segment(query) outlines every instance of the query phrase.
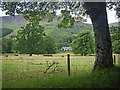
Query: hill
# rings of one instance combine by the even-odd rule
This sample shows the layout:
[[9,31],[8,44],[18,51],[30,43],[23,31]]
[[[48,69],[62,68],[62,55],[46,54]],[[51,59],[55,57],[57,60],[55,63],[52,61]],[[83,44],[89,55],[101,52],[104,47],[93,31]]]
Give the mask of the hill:
[[[62,33],[66,34],[69,33],[69,34],[71,33],[76,35],[79,34],[80,31],[83,30],[87,30],[85,29],[90,30],[92,30],[92,26],[91,24],[81,23],[75,23],[75,24],[74,28],[64,29],[58,29],[56,26],[59,22],[56,17],[53,21],[54,22],[47,22],[47,19],[44,20],[40,22],[40,26],[41,25],[45,27],[45,30],[46,34],[51,35],[64,34]],[[11,29],[14,31],[8,34],[8,35],[6,34],[7,37],[11,36],[9,37],[13,36],[13,37],[17,35],[17,31],[19,30],[21,26],[25,26],[28,22],[21,16],[23,15],[17,15],[14,17],[8,16],[0,17],[0,20],[2,20],[2,28]],[[110,28],[112,26],[118,26],[118,22],[114,23],[109,24]],[[8,32],[10,32],[9,30]]]
[[[47,22],[47,19],[46,19],[41,22],[40,21],[40,25],[42,25],[46,28],[45,29],[46,34],[50,35],[54,35],[58,34],[62,33],[60,34],[67,33],[77,34],[82,30],[86,30],[84,29],[92,30],[92,28],[90,24],[79,23],[75,23],[75,24],[74,28],[64,29],[59,29],[55,26],[60,22],[56,20],[58,19],[56,18],[52,21],[54,22]],[[14,31],[10,34],[6,36],[13,36],[17,35],[17,31],[19,30],[21,26],[25,26],[28,22],[24,19],[23,19],[22,15],[17,15],[14,17],[8,16],[0,17],[1,20],[2,18],[2,28],[12,29]]]
[[[0,21],[2,18],[2,28],[11,29],[14,31],[12,32],[7,35],[8,37],[11,36],[16,36],[17,34],[17,32],[21,26],[23,26],[27,24],[27,21],[21,17],[23,16],[21,15],[17,15],[14,17],[8,16],[0,17]],[[2,31],[4,32],[3,29]],[[8,30],[8,32],[9,32],[9,31]]]
[[[0,28],[0,29],[2,32],[2,37],[6,36],[14,31],[11,29],[4,28]],[[0,37],[1,39],[1,35]]]

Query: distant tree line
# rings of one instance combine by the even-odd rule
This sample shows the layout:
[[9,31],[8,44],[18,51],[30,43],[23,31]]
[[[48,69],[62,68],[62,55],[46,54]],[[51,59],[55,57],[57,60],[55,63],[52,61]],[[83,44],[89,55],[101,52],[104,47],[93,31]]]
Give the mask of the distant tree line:
[[[71,47],[71,45],[73,50],[72,50],[74,54],[79,54],[84,55],[91,54],[95,53],[95,41],[93,35],[90,30],[84,30],[80,32],[77,36],[69,34],[61,36],[61,35],[57,37],[53,36],[47,36],[44,32],[44,27],[30,23],[29,25],[28,23],[26,27],[22,27],[18,32],[16,39],[9,38],[5,38],[5,36],[2,40],[2,53],[24,53],[32,55],[33,54],[53,54],[58,52],[63,46],[66,47]],[[112,26],[111,28],[110,26],[110,32],[112,41],[112,45],[113,53],[118,54],[120,54],[120,32],[119,27],[115,26],[116,27]],[[58,39],[57,43],[55,39],[58,38],[59,37],[59,41]]]
[[[59,39],[56,39],[59,41],[56,42],[58,50],[59,50],[63,47],[71,47],[72,45],[72,41],[77,37],[74,35],[69,34],[65,35],[64,34],[59,36],[58,35]],[[58,36],[56,36],[56,37],[57,37]]]

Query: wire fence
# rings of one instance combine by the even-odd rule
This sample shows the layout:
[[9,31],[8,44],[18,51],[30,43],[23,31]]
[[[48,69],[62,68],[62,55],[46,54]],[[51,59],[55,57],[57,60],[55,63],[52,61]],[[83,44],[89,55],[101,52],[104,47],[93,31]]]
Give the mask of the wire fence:
[[[95,56],[85,56],[70,54],[69,61],[69,66],[68,63],[68,56],[63,54],[64,55],[60,54],[54,54],[50,56],[39,55],[35,55],[31,56],[27,55],[7,55],[9,56],[4,55],[2,59],[2,65],[3,73],[18,73],[18,75],[21,73],[26,73],[26,75],[31,73],[39,75],[45,74],[43,75],[50,74],[68,75],[68,73],[72,75],[75,74],[87,73],[91,72],[95,61]],[[113,57],[117,60],[114,62],[116,65],[120,62],[118,62],[120,58],[119,59],[119,55],[117,55]],[[69,67],[69,71],[68,69]]]

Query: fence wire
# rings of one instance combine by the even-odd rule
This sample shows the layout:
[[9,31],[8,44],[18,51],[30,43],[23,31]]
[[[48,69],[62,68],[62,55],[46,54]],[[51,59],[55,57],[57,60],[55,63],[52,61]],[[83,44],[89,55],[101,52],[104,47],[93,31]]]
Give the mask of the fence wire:
[[[22,77],[31,78],[38,78],[42,76],[43,75],[67,75],[67,55],[63,54],[54,54],[51,56],[35,55],[31,56],[27,55],[17,55],[19,56],[13,55],[7,55],[9,56],[3,55],[2,58],[2,75],[3,81],[11,80],[16,79],[22,79]],[[88,73],[91,72],[94,64],[95,58],[95,56],[82,56],[78,55],[70,54],[70,74],[73,75],[84,73]],[[120,59],[119,55],[116,55],[116,65],[120,65],[119,63],[119,59]]]

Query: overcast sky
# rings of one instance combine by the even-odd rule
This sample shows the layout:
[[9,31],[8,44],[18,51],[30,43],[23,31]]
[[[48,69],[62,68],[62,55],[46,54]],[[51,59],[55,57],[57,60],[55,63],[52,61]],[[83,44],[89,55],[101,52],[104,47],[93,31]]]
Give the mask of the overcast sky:
[[[107,9],[108,19],[108,23],[111,23],[118,22],[118,18],[116,18],[116,14],[114,13],[116,13],[113,9],[112,11]],[[6,16],[5,13],[6,12],[2,12],[0,9],[0,18],[2,16]],[[88,18],[86,23],[90,23],[91,25],[91,21],[90,18]]]
[[[118,18],[116,18],[116,11],[112,10],[112,11],[107,9],[108,22],[109,23],[111,23],[118,22]],[[92,19],[88,18],[86,23],[88,23],[92,24],[91,21],[91,20]]]

